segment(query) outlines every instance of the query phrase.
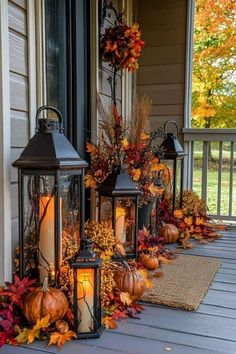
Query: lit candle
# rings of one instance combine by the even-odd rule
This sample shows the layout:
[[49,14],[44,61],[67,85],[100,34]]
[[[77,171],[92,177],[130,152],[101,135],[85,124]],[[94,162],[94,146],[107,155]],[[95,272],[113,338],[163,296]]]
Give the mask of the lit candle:
[[126,212],[124,208],[120,207],[116,207],[116,228],[115,233],[116,237],[116,241],[120,243],[125,243],[126,241],[126,237],[125,222],[125,218]]
[[85,333],[93,330],[94,303],[94,269],[81,269],[77,271],[77,288],[78,308],[79,332]]
[[43,283],[44,279],[49,275],[48,271],[50,267],[54,266],[55,252],[54,239],[55,237],[54,232],[55,234],[54,218],[55,214],[54,209],[54,196],[42,196],[40,199],[40,218],[41,222],[39,240],[39,256],[40,282]]

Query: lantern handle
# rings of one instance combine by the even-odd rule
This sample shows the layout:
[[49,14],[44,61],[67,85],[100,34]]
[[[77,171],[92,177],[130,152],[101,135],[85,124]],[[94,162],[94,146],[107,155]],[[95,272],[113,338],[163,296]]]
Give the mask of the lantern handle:
[[165,122],[164,127],[164,132],[166,135],[166,131],[168,124],[170,124],[171,123],[175,125],[176,129],[177,137],[179,133],[179,127],[176,121],[172,120],[167,120],[169,121]]
[[59,119],[59,131],[62,133],[64,129],[63,130],[62,124],[63,120],[62,113],[56,108],[52,106],[46,105],[42,105],[44,106],[39,107],[36,113],[36,131],[38,131],[39,125],[38,127],[38,122],[40,113],[44,110],[50,110],[56,113]]

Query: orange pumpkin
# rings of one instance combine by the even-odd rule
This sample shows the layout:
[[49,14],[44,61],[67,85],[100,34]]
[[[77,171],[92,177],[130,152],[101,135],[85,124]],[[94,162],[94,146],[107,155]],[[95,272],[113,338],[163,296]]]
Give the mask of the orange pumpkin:
[[174,243],[179,239],[179,233],[178,229],[175,225],[166,223],[168,224],[164,224],[159,230],[159,236],[163,237],[165,242],[165,243],[169,244]]
[[68,309],[68,303],[66,297],[62,291],[54,288],[48,287],[48,280],[46,277],[42,288],[37,288],[30,292],[26,297],[24,304],[24,314],[28,321],[35,323],[37,320],[42,318],[50,314],[50,323],[54,322],[61,319],[66,313]]
[[145,290],[145,280],[143,276],[139,273],[137,269],[131,270],[130,266],[124,261],[123,261],[125,268],[120,268],[115,272],[114,277],[117,287],[121,292],[126,292],[130,294],[130,298],[134,301],[140,299],[143,294]]
[[154,254],[143,254],[141,255],[140,256],[140,260],[142,264],[147,270],[152,271],[158,268],[159,264],[159,262],[157,258]]

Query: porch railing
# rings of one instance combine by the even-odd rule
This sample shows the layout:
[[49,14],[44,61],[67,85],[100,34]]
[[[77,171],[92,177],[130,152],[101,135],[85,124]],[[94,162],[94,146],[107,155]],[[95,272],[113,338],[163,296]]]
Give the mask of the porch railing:
[[185,145],[188,152],[186,175],[187,187],[192,189],[198,193],[207,203],[208,207],[208,213],[212,218],[221,220],[236,221],[236,129],[183,129]]

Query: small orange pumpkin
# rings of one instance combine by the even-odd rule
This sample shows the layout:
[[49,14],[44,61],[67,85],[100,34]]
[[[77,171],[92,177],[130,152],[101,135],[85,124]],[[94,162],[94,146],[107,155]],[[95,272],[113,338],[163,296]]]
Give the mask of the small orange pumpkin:
[[166,244],[168,244],[175,243],[179,238],[179,233],[178,229],[175,225],[166,223],[168,224],[164,224],[159,230],[159,236],[163,237]]
[[145,290],[146,285],[145,284],[145,280],[143,276],[141,275],[137,269],[131,270],[131,269],[127,262],[123,261],[125,268],[119,268],[114,274],[114,279],[116,283],[118,289],[122,292],[126,292],[130,294],[130,298],[134,301],[140,299],[142,296]]
[[157,258],[154,254],[150,253],[152,254],[141,254],[140,256],[140,260],[142,264],[147,270],[152,271],[157,269],[159,265],[159,262]]
[[40,319],[50,314],[50,323],[52,323],[63,318],[66,313],[68,309],[68,303],[66,297],[62,291],[48,286],[48,278],[45,278],[44,283],[42,288],[37,288],[30,292],[26,297],[24,304],[24,308],[23,312],[28,321],[35,323]]

